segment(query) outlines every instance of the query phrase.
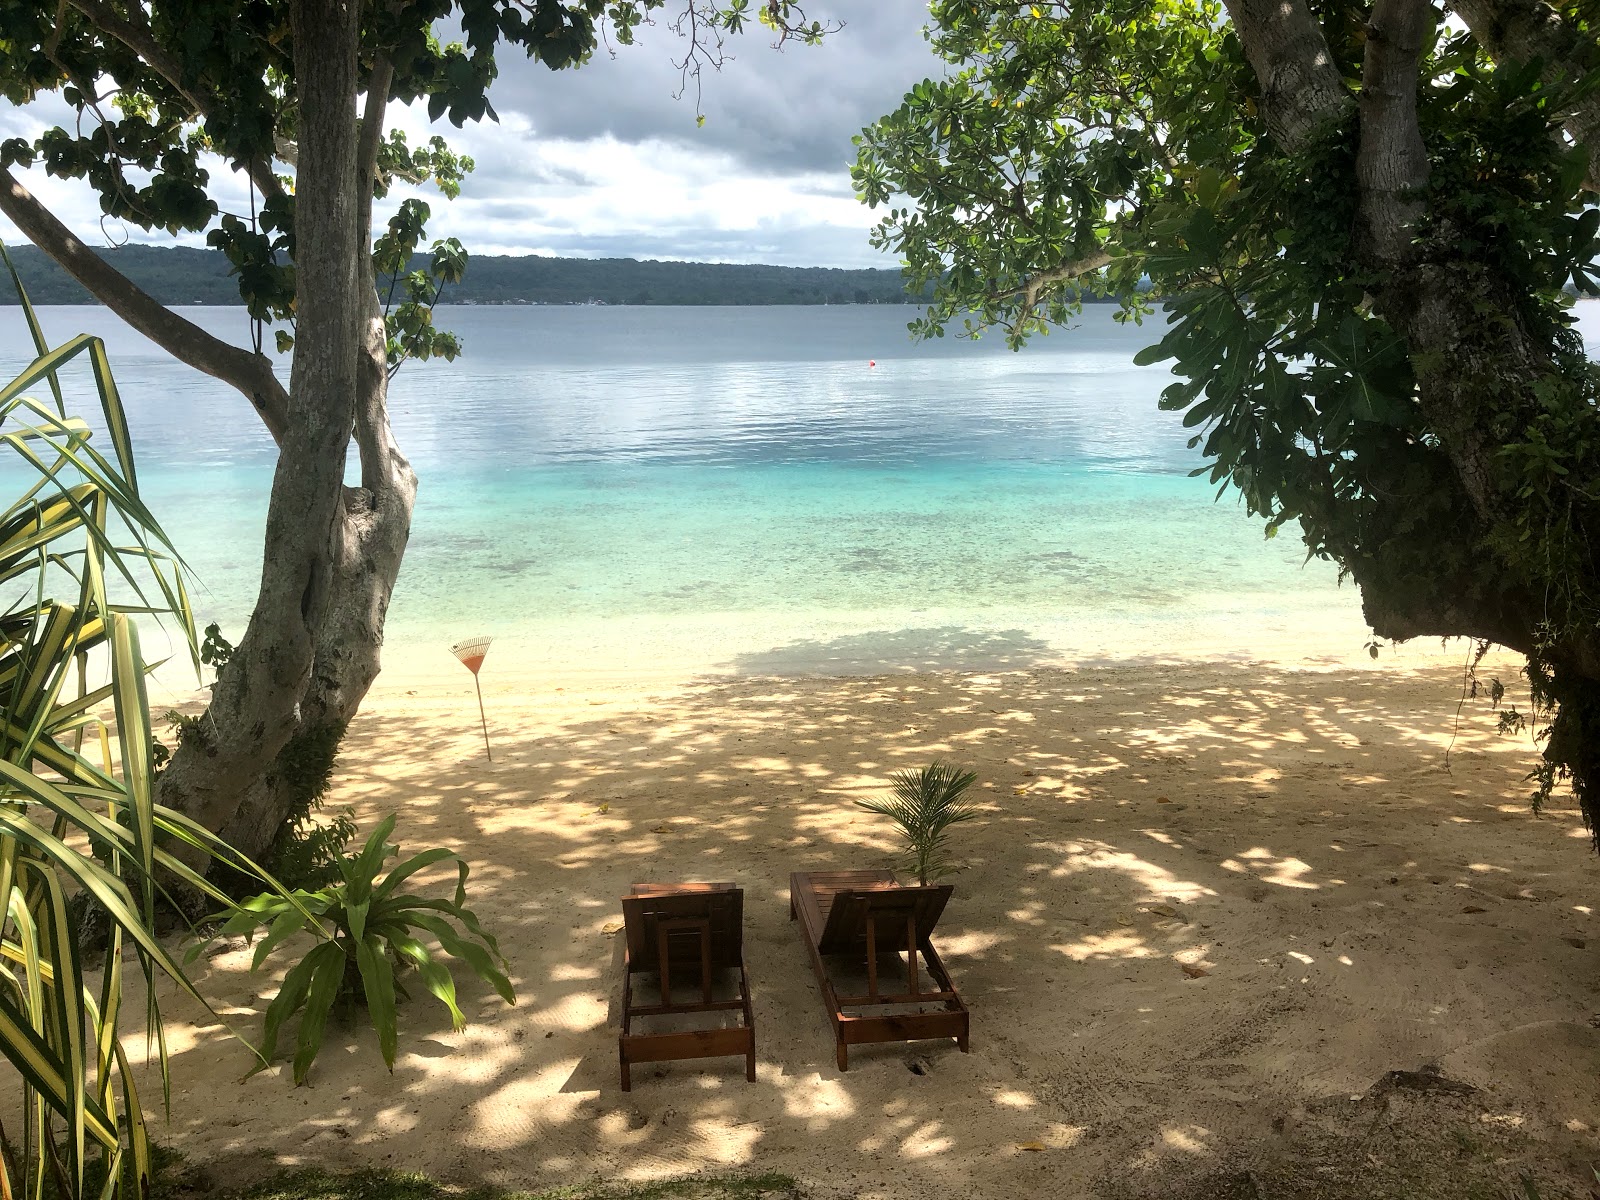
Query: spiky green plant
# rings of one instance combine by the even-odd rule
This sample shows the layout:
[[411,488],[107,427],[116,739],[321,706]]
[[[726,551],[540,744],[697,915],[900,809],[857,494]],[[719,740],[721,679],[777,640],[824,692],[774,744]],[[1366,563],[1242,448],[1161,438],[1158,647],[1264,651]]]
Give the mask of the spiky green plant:
[[[497,942],[466,906],[467,863],[449,849],[434,848],[408,858],[380,878],[384,863],[399,854],[399,847],[388,842],[397,821],[392,813],[373,831],[358,854],[338,857],[339,881],[314,892],[268,893],[243,902],[220,930],[223,935],[268,930],[255,949],[252,969],[259,969],[273,949],[307,927],[321,939],[287,973],[265,1016],[259,1071],[274,1056],[284,1022],[300,1013],[292,1070],[295,1084],[303,1083],[320,1049],[328,1016],[340,998],[363,1000],[385,1062],[392,1070],[398,1042],[396,994],[405,992],[396,968],[414,968],[426,989],[448,1008],[455,1029],[463,1029],[467,1021],[456,1001],[455,983],[450,970],[417,935],[431,936],[445,953],[464,963],[512,1005],[516,1001]],[[420,870],[442,862],[453,862],[458,872],[453,901],[401,892],[400,885]]]
[[919,884],[926,886],[947,872],[949,867],[946,851],[950,826],[974,819],[980,810],[964,795],[977,778],[975,773],[941,761],[936,761],[919,770],[903,770],[892,775],[892,796],[882,799],[857,800],[859,807],[890,818],[906,841],[906,866],[916,874]]
[[[0,1130],[0,1197],[142,1197],[151,1172],[143,1106],[122,1047],[124,950],[145,980],[144,1029],[159,1053],[159,1077],[168,1093],[167,1059],[154,982],[162,974],[200,1000],[184,971],[155,937],[156,903],[164,879],[224,898],[168,849],[181,844],[249,867],[204,829],[152,801],[151,730],[135,614],[161,618],[199,655],[180,562],[157,522],[139,498],[127,422],[102,342],[85,334],[51,349],[12,271],[37,357],[0,392],[0,475],[18,494],[0,498],[0,796],[0,1052],[23,1082],[20,1130]],[[94,448],[88,423],[68,414],[58,371],[75,359],[89,363],[110,445],[108,457]],[[81,947],[75,895],[86,897],[103,911],[108,934],[97,964]],[[95,715],[108,701],[115,709],[115,736]],[[51,403],[25,394],[41,382],[50,388]],[[92,965],[101,971],[98,991],[85,986]]]

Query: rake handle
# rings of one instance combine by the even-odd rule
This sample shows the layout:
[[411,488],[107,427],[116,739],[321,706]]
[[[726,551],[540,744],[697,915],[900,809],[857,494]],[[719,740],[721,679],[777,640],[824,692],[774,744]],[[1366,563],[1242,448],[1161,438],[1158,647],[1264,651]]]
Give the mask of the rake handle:
[[487,757],[492,764],[492,755],[487,728],[485,711],[481,691],[481,684],[478,674],[474,671],[474,680],[480,711],[480,716]]

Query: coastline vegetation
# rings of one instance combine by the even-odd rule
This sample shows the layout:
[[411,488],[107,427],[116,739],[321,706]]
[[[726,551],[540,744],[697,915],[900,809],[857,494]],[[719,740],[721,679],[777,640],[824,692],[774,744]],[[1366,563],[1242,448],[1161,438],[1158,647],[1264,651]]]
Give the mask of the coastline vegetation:
[[[931,289],[909,290],[899,269],[852,269],[620,259],[582,259],[530,256],[474,256],[464,277],[444,287],[440,303],[478,305],[585,305],[779,306],[783,305],[918,304],[931,297]],[[93,251],[162,304],[230,306],[242,304],[233,266],[221,250],[129,245]],[[100,301],[36,248],[26,245],[12,251],[18,270],[35,304],[94,304]],[[407,270],[422,270],[425,264],[417,257]]]

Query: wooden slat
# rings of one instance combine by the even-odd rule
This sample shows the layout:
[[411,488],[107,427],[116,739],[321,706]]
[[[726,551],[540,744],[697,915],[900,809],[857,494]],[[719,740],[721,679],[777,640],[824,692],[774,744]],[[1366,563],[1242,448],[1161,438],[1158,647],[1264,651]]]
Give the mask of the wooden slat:
[[[629,1017],[639,1017],[665,1015],[679,1015],[685,1013],[685,1006],[680,1004],[663,1004],[646,1006],[630,1005],[627,1011]],[[695,1012],[711,1012],[741,1010],[745,1005],[743,998],[734,1000],[718,1001],[707,1004],[697,1003],[691,1009]]]
[[957,998],[957,994],[954,990],[944,991],[905,993],[892,995],[840,996],[837,1001],[841,1008],[910,1004],[951,1000]]
[[885,952],[906,950],[931,935],[953,891],[949,885],[921,887],[882,887],[839,889],[834,893],[824,929],[818,940],[822,954],[860,953],[864,946],[868,929],[875,923],[875,940],[879,950]]
[[839,1039],[846,1045],[881,1043],[952,1037],[963,1038],[968,1030],[968,1014],[965,1010],[915,1014],[881,1015],[866,1017],[842,1016],[839,1027]]
[[898,886],[893,872],[882,869],[797,872],[791,875],[791,895],[803,924],[810,930],[813,941],[820,941],[833,907],[834,898],[839,892],[894,888]]
[[727,882],[715,883],[694,882],[667,884],[642,882],[631,885],[629,893],[629,897],[644,897],[695,894],[730,891],[735,890],[735,885]]
[[744,1027],[701,1030],[674,1033],[630,1035],[620,1039],[623,1058],[630,1063],[669,1061],[682,1059],[746,1054],[753,1044],[753,1031]]
[[689,944],[686,938],[675,937],[670,952],[675,963],[708,962],[714,970],[742,965],[743,891],[731,884],[691,884],[671,887],[658,884],[637,884],[622,902],[630,968],[634,972],[659,972],[663,942],[658,935],[662,927],[681,927],[684,922],[699,921],[705,924],[703,935],[689,958]]

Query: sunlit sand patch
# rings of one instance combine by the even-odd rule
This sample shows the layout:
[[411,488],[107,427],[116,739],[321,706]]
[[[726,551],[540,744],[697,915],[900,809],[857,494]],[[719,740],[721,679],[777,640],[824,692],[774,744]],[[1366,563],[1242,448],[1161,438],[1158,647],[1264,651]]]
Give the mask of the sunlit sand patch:
[[806,1123],[807,1128],[814,1130],[824,1128],[830,1123],[848,1118],[856,1112],[856,1105],[844,1080],[820,1077],[813,1074],[807,1078],[797,1078],[789,1081],[793,1086],[782,1089],[781,1098],[784,1113],[788,1116]]
[[981,931],[967,931],[954,934],[947,933],[939,938],[939,950],[942,957],[978,956],[999,946],[1014,941],[1011,937],[997,932]]
[[546,1030],[586,1031],[604,1023],[608,1015],[606,999],[602,997],[578,995],[566,995],[547,1007],[528,1010],[526,1018],[532,1026]]
[[1212,1136],[1210,1130],[1198,1125],[1189,1125],[1184,1127],[1168,1128],[1162,1132],[1161,1141],[1166,1148],[1188,1154],[1203,1155],[1211,1153],[1211,1148],[1208,1144]]
[[1076,962],[1085,962],[1097,959],[1141,959],[1154,957],[1159,953],[1149,946],[1142,936],[1130,930],[1110,932],[1102,935],[1089,935],[1075,942],[1050,945],[1050,949],[1062,954]]
[[1254,847],[1235,858],[1226,859],[1220,864],[1224,870],[1253,874],[1264,882],[1287,888],[1306,890],[1320,890],[1323,885],[1305,878],[1314,868],[1298,858],[1276,856],[1272,850],[1261,847]]
[[1144,894],[1152,898],[1167,898],[1185,902],[1192,902],[1213,893],[1210,888],[1191,881],[1182,880],[1170,871],[1129,852],[1107,847],[1085,846],[1074,849],[1057,849],[1047,844],[1035,844],[1034,848],[1052,850],[1065,855],[1065,861],[1048,872],[1053,877],[1064,878],[1089,872],[1106,871],[1121,873],[1144,889]]
[[907,1157],[918,1158],[941,1154],[949,1150],[954,1144],[953,1139],[943,1133],[944,1126],[943,1122],[933,1121],[920,1126],[900,1141],[899,1152]]
[[507,1128],[525,1130],[531,1125],[556,1125],[573,1119],[586,1098],[586,1093],[565,1091],[564,1086],[577,1069],[580,1059],[564,1058],[541,1068],[528,1071],[496,1088],[480,1094],[471,1105],[472,1119],[465,1132],[467,1144],[503,1148],[491,1138],[496,1132]]

